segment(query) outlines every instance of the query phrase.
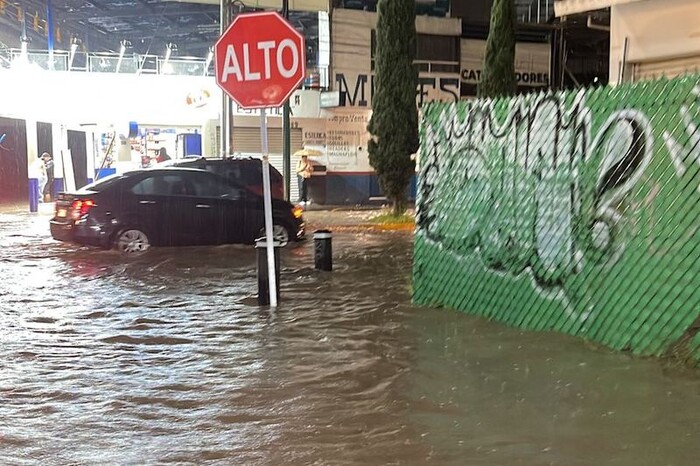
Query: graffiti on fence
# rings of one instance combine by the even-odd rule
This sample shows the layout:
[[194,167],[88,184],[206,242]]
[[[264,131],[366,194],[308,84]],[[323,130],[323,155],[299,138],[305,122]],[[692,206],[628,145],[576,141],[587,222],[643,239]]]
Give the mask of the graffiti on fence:
[[643,112],[632,109],[618,110],[601,122],[595,122],[582,92],[568,98],[549,94],[522,97],[509,101],[483,101],[431,108],[427,111],[423,131],[422,171],[417,223],[427,238],[458,254],[477,254],[489,270],[518,275],[528,270],[539,287],[544,289],[559,288],[567,278],[581,270],[587,260],[605,264],[616,260],[624,249],[625,196],[632,191],[650,162],[653,150],[653,137],[649,121]]
[[[688,139],[688,144],[683,144],[668,131],[664,131],[663,138],[670,155],[677,176],[681,178],[685,175],[688,165],[692,164],[693,158],[700,167],[700,125],[695,123],[689,106],[682,106],[679,113],[685,129]],[[692,93],[695,97],[695,102],[700,105],[700,84],[693,88]],[[700,193],[700,183],[697,188]]]
[[515,98],[430,105],[422,110],[413,291],[415,303],[447,306],[523,328],[560,331],[588,338],[619,350],[630,349],[640,354],[658,355],[681,348],[700,363],[700,336],[697,332],[700,250],[697,239],[700,233],[700,75],[579,91],[521,96]]

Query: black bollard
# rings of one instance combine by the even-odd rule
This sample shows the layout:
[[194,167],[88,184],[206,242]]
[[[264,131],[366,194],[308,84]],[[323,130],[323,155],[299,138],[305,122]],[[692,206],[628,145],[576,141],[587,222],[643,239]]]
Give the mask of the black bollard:
[[[258,301],[259,305],[270,305],[270,292],[268,268],[267,255],[267,243],[265,238],[260,238],[256,240],[255,246],[257,253],[257,271],[258,293]],[[281,245],[278,241],[274,241],[274,256],[277,298],[278,304],[280,295],[280,280],[279,249]]]
[[324,271],[332,271],[332,233],[328,230],[318,230],[313,234],[314,244],[314,261],[316,269]]

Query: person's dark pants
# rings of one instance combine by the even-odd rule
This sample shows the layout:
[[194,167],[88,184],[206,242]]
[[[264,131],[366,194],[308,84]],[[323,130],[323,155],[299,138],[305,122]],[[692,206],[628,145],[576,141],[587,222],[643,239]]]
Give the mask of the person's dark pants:
[[308,200],[308,179],[301,176],[298,176],[299,196],[299,201],[302,202],[307,202]]
[[53,199],[54,195],[53,194],[53,190],[54,178],[48,178],[43,190],[43,197],[45,202],[49,202]]

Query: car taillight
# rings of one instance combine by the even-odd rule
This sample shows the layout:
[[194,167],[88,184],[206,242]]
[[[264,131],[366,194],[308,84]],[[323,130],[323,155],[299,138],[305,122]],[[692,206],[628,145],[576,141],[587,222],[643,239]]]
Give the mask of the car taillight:
[[71,216],[73,220],[77,220],[81,218],[88,213],[90,209],[96,205],[93,200],[88,199],[86,200],[76,200],[72,203],[71,208]]
[[297,205],[292,208],[292,215],[296,218],[298,219],[302,217],[303,213],[303,209],[302,207]]

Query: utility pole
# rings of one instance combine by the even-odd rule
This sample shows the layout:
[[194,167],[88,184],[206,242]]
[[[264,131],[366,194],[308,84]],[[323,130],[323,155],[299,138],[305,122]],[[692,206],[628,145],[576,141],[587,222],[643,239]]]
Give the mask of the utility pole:
[[[291,201],[290,181],[291,179],[291,146],[290,109],[289,98],[284,104],[283,109],[283,162],[284,188],[285,200]],[[285,20],[289,19],[289,0],[283,0],[283,16]]]

